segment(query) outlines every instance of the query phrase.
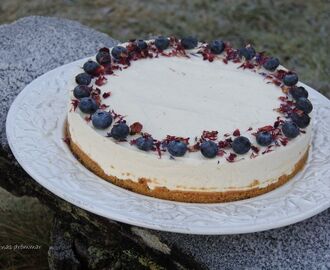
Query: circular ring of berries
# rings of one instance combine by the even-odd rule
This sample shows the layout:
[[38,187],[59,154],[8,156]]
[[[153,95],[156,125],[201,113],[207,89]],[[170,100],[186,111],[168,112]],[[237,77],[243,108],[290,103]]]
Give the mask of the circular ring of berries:
[[[181,38],[159,36],[153,41],[133,40],[125,44],[113,47],[111,51],[107,48],[100,49],[96,56],[96,61],[89,60],[83,66],[84,72],[79,74],[75,77],[77,85],[73,92],[75,99],[71,100],[75,110],[77,106],[82,112],[91,115],[86,120],[91,120],[94,127],[98,129],[105,129],[113,125],[107,136],[119,141],[126,141],[129,136],[140,134],[138,138],[131,139],[130,144],[135,146],[142,151],[157,151],[160,157],[163,152],[169,152],[172,158],[183,156],[188,152],[194,152],[198,151],[206,158],[212,158],[225,155],[229,149],[229,155],[225,158],[229,162],[233,162],[238,155],[242,155],[252,151],[250,159],[259,155],[260,147],[266,147],[262,154],[270,152],[274,146],[284,146],[292,139],[298,136],[310,123],[309,113],[314,109],[308,98],[308,93],[304,87],[296,85],[298,81],[298,75],[294,72],[282,69],[278,69],[280,62],[278,58],[266,56],[263,52],[259,53],[250,45],[235,50],[227,43],[220,40],[214,40],[208,43],[199,43],[196,37],[189,36]],[[256,146],[247,137],[241,136],[239,129],[234,130],[232,134],[224,134],[224,140],[218,140],[218,131],[205,131],[200,136],[196,138],[194,144],[189,144],[189,138],[170,136],[160,140],[153,138],[151,134],[142,132],[142,124],[138,122],[128,125],[123,116],[112,111],[106,111],[107,106],[102,104],[101,100],[110,96],[110,92],[101,94],[101,90],[89,85],[95,77],[95,85],[100,86],[106,83],[105,75],[113,74],[115,70],[123,70],[129,67],[132,61],[140,59],[157,57],[161,55],[169,57],[182,56],[188,56],[189,50],[197,48],[204,61],[212,62],[220,59],[226,64],[230,61],[237,63],[241,63],[240,68],[253,70],[263,68],[268,72],[259,72],[260,75],[265,77],[268,83],[272,83],[281,88],[284,96],[279,97],[281,104],[277,111],[284,117],[277,117],[272,124],[255,129],[249,128],[248,131],[255,136]]]

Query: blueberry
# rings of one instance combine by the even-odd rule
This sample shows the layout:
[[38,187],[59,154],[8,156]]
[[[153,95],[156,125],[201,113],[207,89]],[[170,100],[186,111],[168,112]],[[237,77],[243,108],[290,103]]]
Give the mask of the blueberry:
[[290,116],[291,120],[300,128],[304,128],[308,126],[310,122],[310,117],[305,113],[301,114],[301,115],[297,113],[292,113]]
[[93,99],[89,97],[83,97],[85,98],[81,98],[79,104],[79,108],[83,113],[87,113],[92,114],[97,111],[98,107],[97,104],[94,99]]
[[215,142],[211,141],[204,141],[203,143],[202,141],[201,147],[200,145],[202,155],[207,158],[213,158],[217,155],[218,151],[218,146]]
[[98,75],[98,73],[100,69],[100,65],[94,61],[90,60],[88,60],[83,66],[84,71],[89,74],[94,76]]
[[86,85],[79,85],[75,87],[73,91],[73,94],[75,98],[80,99],[85,97],[89,97],[92,89]]
[[140,50],[146,50],[148,48],[148,44],[143,40],[136,40],[135,43],[139,51]]
[[271,57],[267,59],[263,65],[264,68],[269,71],[273,71],[278,67],[280,63],[278,58]]
[[110,134],[111,136],[112,137],[117,140],[125,140],[129,133],[129,128],[127,124],[125,123],[119,123],[112,127]]
[[290,74],[286,74],[283,78],[283,83],[287,86],[291,86],[295,85],[298,81],[298,77],[296,73],[288,73]]
[[232,141],[232,145],[233,151],[237,154],[243,154],[247,153],[250,149],[251,148],[251,144],[248,138],[247,138],[243,136],[238,136],[240,137],[235,138],[233,142]]
[[89,85],[92,79],[92,76],[86,73],[82,73],[78,74],[75,78],[75,79],[77,83],[77,84],[82,85]]
[[312,103],[306,98],[303,97],[299,98],[296,102],[296,108],[300,110],[301,110],[307,114],[308,114],[313,110],[313,106]]
[[215,54],[220,54],[224,51],[225,47],[225,45],[223,41],[215,40],[210,42],[209,47],[212,53]]
[[292,97],[296,100],[302,97],[307,98],[308,98],[308,94],[307,90],[303,87],[302,86],[296,87],[298,86],[294,86],[290,89],[290,93]]
[[287,121],[283,123],[282,127],[282,131],[283,133],[286,137],[291,139],[297,137],[299,135],[300,131],[298,127],[294,122],[290,121]]
[[160,50],[164,50],[168,48],[170,43],[169,39],[168,38],[163,36],[160,36],[155,39],[155,46]]
[[183,156],[186,152],[187,150],[187,146],[184,142],[178,141],[171,141],[167,146],[168,152],[173,156],[179,157]]
[[105,111],[96,111],[92,116],[92,123],[95,128],[100,129],[105,129],[109,127],[112,123],[112,117],[110,113]]
[[256,137],[257,143],[262,146],[267,146],[271,144],[273,140],[272,135],[270,132],[263,131],[265,132],[259,132]]
[[190,36],[182,38],[180,42],[184,49],[190,50],[191,49],[195,48],[197,46],[198,42],[197,38]]
[[104,49],[100,49],[96,56],[96,59],[99,64],[103,65],[110,64],[111,62],[111,57],[108,49],[106,48],[102,48]]
[[147,137],[143,136],[136,139],[136,144],[137,148],[144,151],[148,151],[152,149],[153,147],[153,138],[149,136]]
[[253,47],[250,46],[248,47],[241,48],[240,47],[239,52],[240,57],[244,57],[247,60],[251,60],[256,54],[256,53]]
[[119,59],[122,57],[126,57],[128,53],[126,48],[122,46],[117,46],[113,47],[113,48],[111,52],[111,55],[116,59],[118,60]]

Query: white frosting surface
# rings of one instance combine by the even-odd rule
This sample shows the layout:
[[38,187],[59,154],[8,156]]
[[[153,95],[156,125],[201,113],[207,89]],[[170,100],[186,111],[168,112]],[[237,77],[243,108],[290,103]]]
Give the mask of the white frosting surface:
[[274,122],[278,115],[273,109],[279,107],[279,102],[278,98],[281,94],[281,89],[272,84],[266,84],[263,77],[248,70],[243,71],[238,68],[239,64],[230,63],[226,65],[221,61],[207,62],[198,57],[193,56],[189,59],[176,57],[161,57],[157,59],[143,59],[132,63],[132,66],[125,70],[117,72],[118,76],[109,76],[107,84],[103,86],[102,90],[108,89],[112,90],[112,97],[103,101],[117,112],[126,115],[126,119],[130,123],[137,121],[143,123],[144,131],[151,134],[156,138],[161,139],[169,135],[188,137],[200,136],[204,130],[217,130],[223,133],[232,133],[237,127],[245,131],[250,127],[260,127]]
[[[220,61],[209,62],[193,55],[191,58],[163,57],[132,62],[132,66],[125,70],[115,72],[117,76],[107,76],[108,83],[101,87],[102,92],[112,91],[111,97],[102,101],[118,113],[125,115],[128,123],[139,122],[143,123],[143,131],[152,134],[154,138],[162,139],[167,135],[190,137],[192,143],[195,136],[200,136],[203,130],[218,130],[220,134],[231,133],[237,128],[255,144],[255,138],[246,130],[250,127],[256,128],[274,123],[279,114],[272,109],[279,107],[278,97],[282,95],[280,88],[265,82],[263,77],[250,70],[238,69],[239,64],[228,63],[227,65]],[[104,136],[111,128],[105,131],[96,130],[84,120],[84,115],[78,110],[68,113],[69,129],[73,142],[102,168],[106,174],[135,181],[141,178],[150,179],[149,188],[164,187],[171,189],[197,191],[223,191],[239,189],[248,189],[255,180],[259,181],[259,187],[264,187],[277,180],[279,176],[290,173],[294,166],[307,150],[311,134],[311,124],[306,130],[306,134],[301,134],[285,147],[276,147],[275,151],[250,159],[251,152],[237,157],[237,162],[229,163],[224,156],[206,160],[199,152],[187,153],[184,157],[171,160],[167,153],[160,159],[155,152],[143,152],[128,143],[120,143]],[[72,89],[76,86],[72,77]],[[77,74],[82,70],[77,67]]]

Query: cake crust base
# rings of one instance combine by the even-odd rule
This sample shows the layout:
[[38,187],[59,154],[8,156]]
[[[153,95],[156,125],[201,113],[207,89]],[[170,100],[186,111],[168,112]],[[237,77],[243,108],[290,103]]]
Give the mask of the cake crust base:
[[257,187],[245,190],[241,190],[221,192],[200,192],[190,191],[170,190],[165,187],[157,187],[154,189],[150,189],[147,184],[149,180],[145,178],[140,178],[138,182],[135,182],[129,179],[123,180],[113,176],[107,175],[100,166],[85,153],[72,141],[68,129],[67,131],[67,141],[72,152],[83,165],[98,176],[118,186],[137,193],[161,199],[183,202],[198,203],[214,203],[236,201],[251,198],[266,193],[275,189],[289,181],[293,177],[303,168],[308,157],[308,149],[299,161],[295,165],[291,174],[279,177],[278,181],[263,188],[259,188]]

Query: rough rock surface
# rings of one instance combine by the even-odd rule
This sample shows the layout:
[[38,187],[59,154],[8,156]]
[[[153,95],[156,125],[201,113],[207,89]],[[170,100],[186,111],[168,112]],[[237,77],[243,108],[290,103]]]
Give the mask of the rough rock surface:
[[52,18],[38,17],[28,17],[8,25],[1,25],[0,30],[0,98],[1,102],[0,111],[0,141],[3,146],[6,146],[5,125],[5,120],[6,114],[12,102],[18,93],[32,80],[46,72],[66,63],[95,54],[95,50],[104,46],[111,46],[117,43],[117,42],[105,34],[95,31],[76,22]]
[[221,236],[198,236],[159,232],[130,226],[107,220],[86,212],[56,197],[32,180],[19,166],[12,156],[8,147],[5,134],[5,118],[10,105],[16,96],[27,84],[40,75],[60,65],[94,54],[97,49],[103,46],[111,46],[117,42],[106,35],[95,31],[76,22],[61,19],[42,17],[26,17],[12,24],[0,26],[0,143],[0,185],[17,196],[27,195],[37,197],[40,201],[56,211],[52,235],[52,245],[49,251],[49,261],[51,269],[130,269],[134,268],[141,269],[151,268],[156,269],[330,269],[330,209],[303,222],[283,228],[254,234]]

